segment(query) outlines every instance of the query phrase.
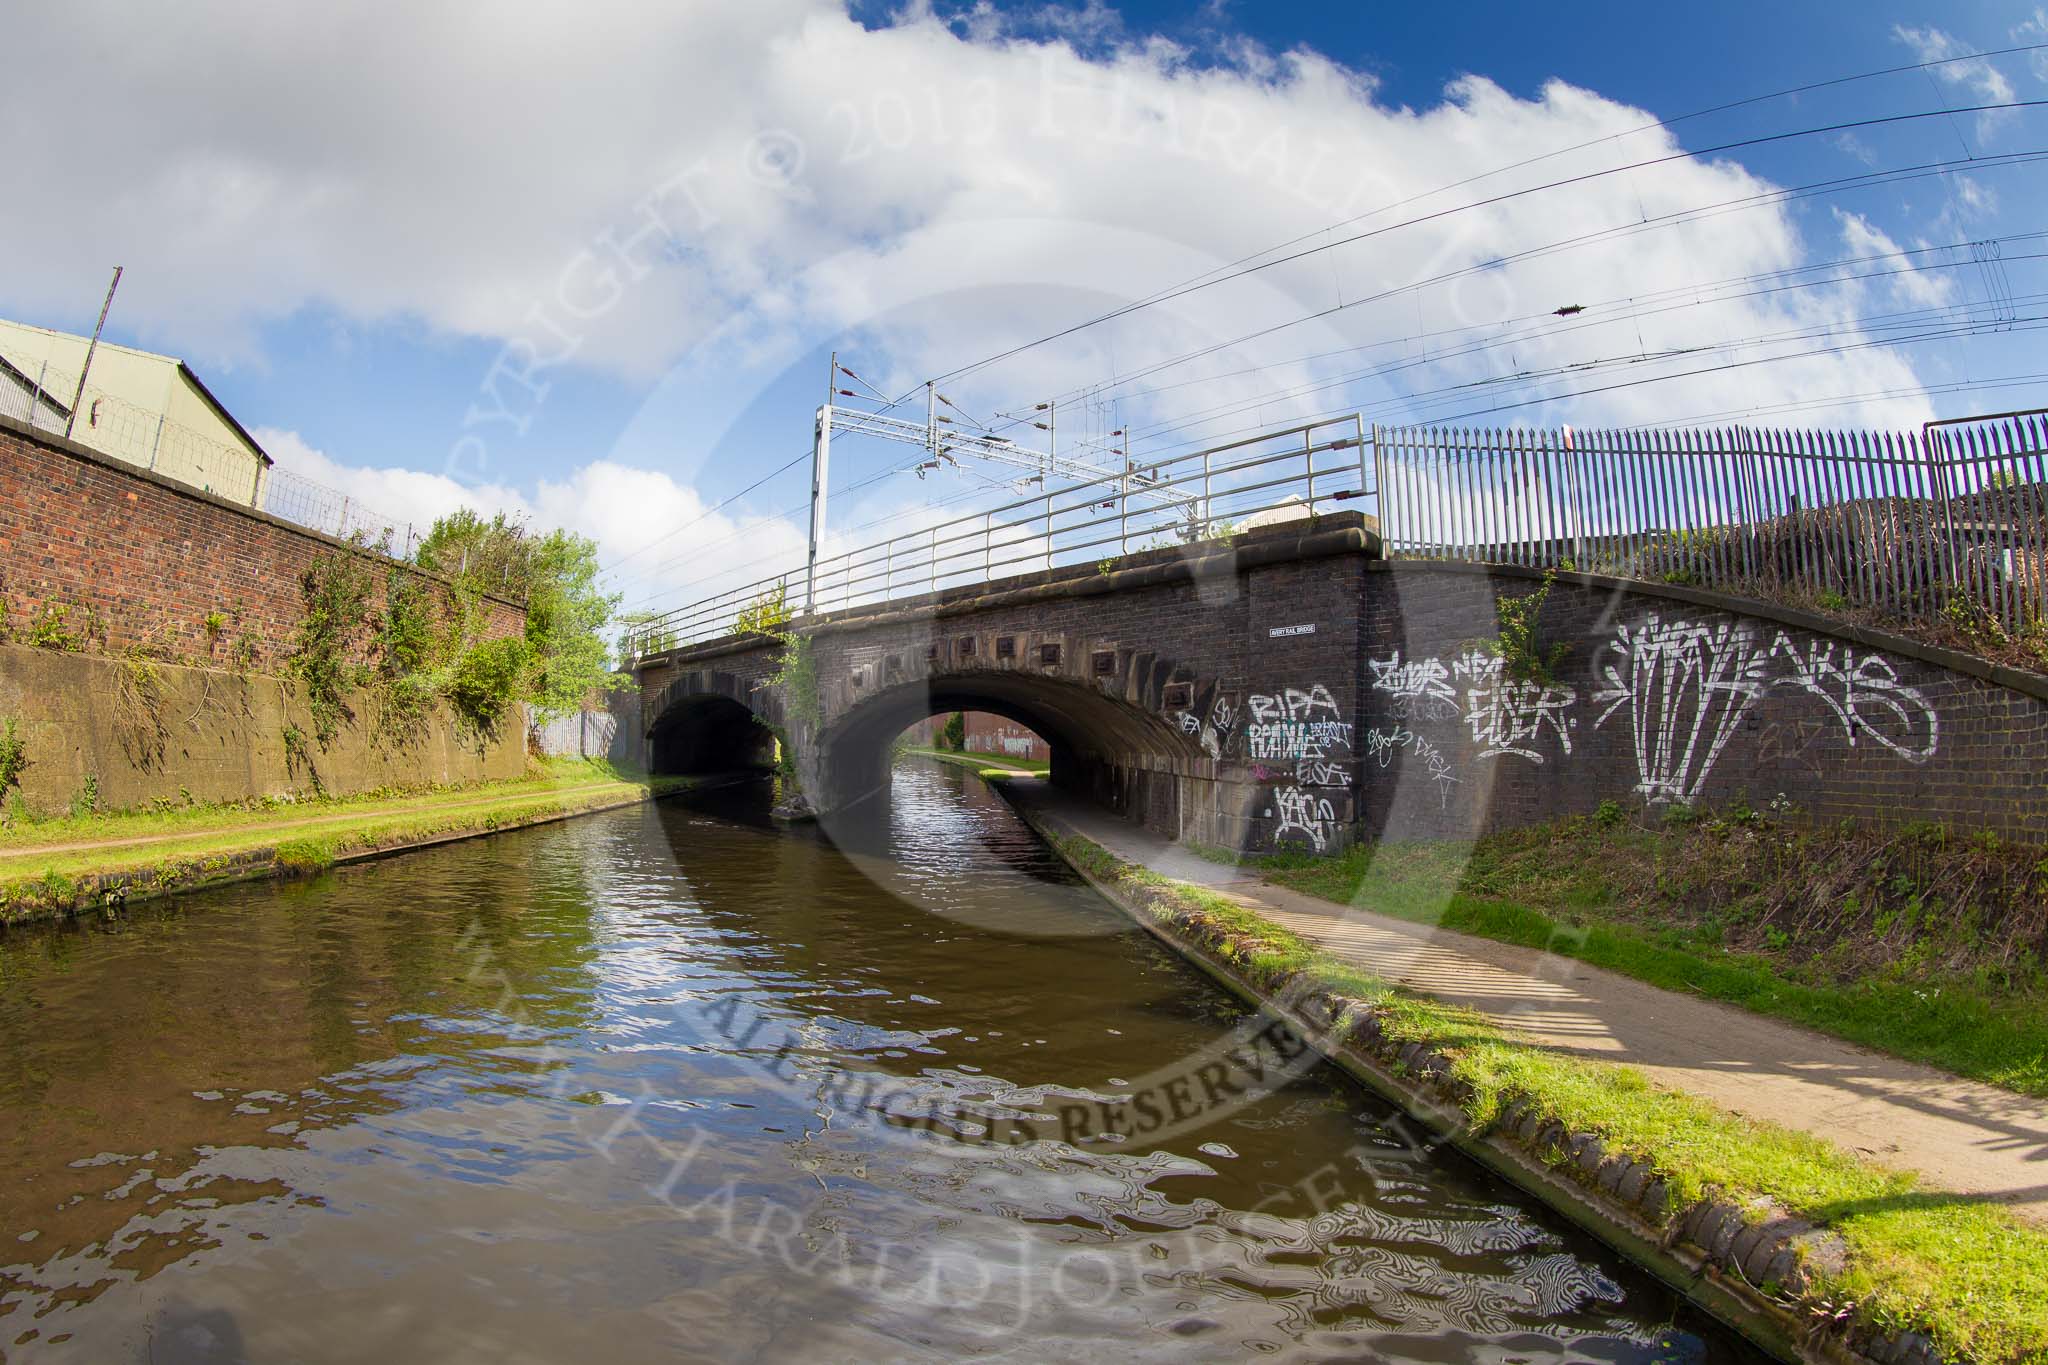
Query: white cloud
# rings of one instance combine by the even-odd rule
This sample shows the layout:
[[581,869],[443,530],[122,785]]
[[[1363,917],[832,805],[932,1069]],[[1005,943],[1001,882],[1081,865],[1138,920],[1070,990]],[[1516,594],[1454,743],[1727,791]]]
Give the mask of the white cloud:
[[[1936,81],[1961,91],[1975,104],[2009,103],[2017,99],[2012,84],[1989,59],[1946,61],[1974,50],[1944,31],[1934,27],[1918,28],[1895,25],[1893,31],[1895,39],[1906,46],[1923,62],[1943,61],[1943,65],[1928,68]],[[1976,121],[1979,137],[1989,138],[2018,111],[1990,110],[1978,115]]]
[[[2048,8],[2037,7],[2030,18],[2017,25],[2010,33],[2015,44],[2029,44],[2048,43]],[[2029,64],[2035,77],[2044,82],[2048,82],[2048,50],[2037,50],[2028,55]]]
[[[1368,76],[1307,51],[1273,53],[1242,42],[1196,57],[1176,44],[1134,32],[1098,2],[1040,12],[1022,22],[979,7],[950,23],[914,5],[875,29],[830,0],[682,7],[664,0],[281,10],[261,24],[224,0],[137,11],[109,3],[38,5],[13,18],[1,104],[11,127],[39,127],[64,108],[64,138],[26,138],[10,149],[9,173],[33,197],[0,219],[0,254],[36,265],[0,280],[0,305],[35,318],[95,297],[105,263],[127,265],[121,316],[168,346],[206,360],[259,361],[261,328],[310,305],[426,336],[473,336],[510,348],[473,399],[485,431],[515,431],[553,380],[551,364],[594,366],[701,397],[686,429],[662,433],[686,453],[711,449],[790,358],[829,337],[890,391],[1208,271],[1271,244],[1352,219],[1303,247],[1548,180],[1612,169],[1680,150],[1652,116],[1557,82],[1524,99],[1478,77],[1448,87],[1439,102],[1390,108]],[[1641,358],[1704,345],[1730,360],[1760,353],[1752,339],[1801,327],[1854,337],[1859,292],[1838,285],[1737,298],[1705,287],[1817,259],[1788,207],[1769,201],[1774,185],[1729,162],[1680,159],[1444,217],[1272,267],[1037,349],[947,386],[971,411],[1135,374],[1198,347],[1275,327],[1139,386],[1180,385],[1068,426],[1148,425],[1161,443],[1360,404],[1387,421],[1458,416],[1527,389],[1450,390],[1594,360],[1604,381],[1698,367]],[[651,460],[598,459],[522,488],[470,488],[442,475],[362,468],[269,433],[281,463],[418,516],[468,500],[598,536],[614,558],[705,511],[688,483],[635,466]],[[1880,348],[1620,389],[1482,421],[1662,422],[1838,395],[1903,394],[1917,386],[1909,358]],[[801,556],[802,527],[711,516],[672,547],[732,562],[721,536]],[[1878,397],[1835,415],[1861,425],[1909,425],[1932,415],[1923,399]],[[1984,63],[1943,68],[1941,78],[1990,92],[2004,78]],[[1711,300],[1656,307],[1631,302],[1698,286]],[[106,98],[78,104],[74,73],[89,69]],[[1283,326],[1304,312],[1347,305],[1314,325]],[[1953,43],[1935,30],[1902,31],[1917,46]],[[1584,303],[1584,318],[1521,324]]]
[[1946,306],[1955,294],[1951,279],[1916,269],[1916,258],[1903,255],[1899,243],[1858,214],[1837,210],[1836,214],[1847,258],[1877,257],[1846,267],[1851,274],[1862,276],[1891,271],[1868,285],[1871,292],[1884,294],[1908,308],[1932,308]]

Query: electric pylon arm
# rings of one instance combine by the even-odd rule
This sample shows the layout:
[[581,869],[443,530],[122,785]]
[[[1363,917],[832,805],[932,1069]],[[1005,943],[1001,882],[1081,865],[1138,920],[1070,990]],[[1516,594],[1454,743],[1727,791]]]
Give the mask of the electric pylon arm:
[[1148,486],[1148,472],[1140,468],[1125,470],[1108,468],[1056,454],[1030,449],[997,434],[971,431],[933,417],[922,422],[844,407],[821,408],[821,418],[835,432],[865,435],[920,447],[939,458],[966,456],[1043,475],[1056,475],[1079,483],[1127,477],[1127,494],[1168,505],[1191,506],[1199,502],[1199,496],[1181,490]]

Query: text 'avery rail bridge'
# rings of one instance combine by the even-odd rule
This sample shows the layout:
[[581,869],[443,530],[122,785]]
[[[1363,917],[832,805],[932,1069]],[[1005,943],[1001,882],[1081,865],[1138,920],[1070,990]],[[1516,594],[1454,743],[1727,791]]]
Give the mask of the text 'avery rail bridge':
[[[1786,797],[1817,819],[1934,820],[2048,841],[2048,680],[1884,631],[1937,616],[2018,637],[2048,618],[2048,418],[2022,413],[1899,436],[1762,432],[1502,432],[1368,428],[1350,417],[1148,462],[816,562],[809,571],[745,586],[638,626],[633,637],[647,760],[659,772],[719,771],[766,761],[780,732],[814,806],[825,815],[886,789],[891,740],[913,721],[953,709],[992,712],[1031,727],[1052,746],[1052,781],[1168,834],[1230,849],[1331,851],[1356,838],[1457,835],[1620,802],[1701,804]],[[736,630],[744,612],[802,597],[785,639]]]

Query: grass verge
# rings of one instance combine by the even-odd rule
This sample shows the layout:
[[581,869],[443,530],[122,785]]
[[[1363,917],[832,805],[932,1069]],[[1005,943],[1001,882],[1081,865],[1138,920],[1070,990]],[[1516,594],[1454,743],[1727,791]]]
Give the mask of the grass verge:
[[[1922,1332],[1945,1354],[1982,1362],[2048,1361],[2048,1236],[1997,1207],[1915,1190],[1913,1177],[1865,1162],[1813,1136],[1734,1115],[1692,1096],[1658,1088],[1628,1067],[1561,1057],[1525,1043],[1479,1015],[1417,995],[1351,966],[1221,895],[1125,863],[1085,838],[1049,835],[1065,857],[1180,938],[1218,956],[1256,988],[1276,995],[1310,985],[1338,1002],[1354,1038],[1363,1036],[1368,1018],[1378,1038],[1426,1045],[1448,1057],[1459,1105],[1476,1130],[1495,1125],[1510,1108],[1540,1115],[1570,1134],[1595,1134],[1606,1149],[1650,1168],[1665,1182],[1672,1216],[1709,1197],[1741,1204],[1760,1220],[1781,1211],[1830,1230],[1841,1242],[1839,1263],[1806,1262],[1799,1287],[1762,1285],[1817,1325],[1832,1317],[1879,1334]],[[1543,1154],[1550,1164],[1569,1173],[1570,1155],[1559,1147]]]
[[2048,1096],[2048,862],[2038,850],[1958,838],[1931,827],[1888,833],[1794,828],[1741,807],[1715,816],[1688,812],[1654,829],[1582,816],[1493,835],[1469,844],[1386,844],[1356,847],[1333,859],[1288,855],[1249,861],[1269,881],[1336,902],[1583,960],[1663,988],[1717,999],[2031,1096]]
[[1041,775],[1048,773],[1050,764],[1042,760],[1034,760],[971,752],[959,752],[908,745],[902,752],[915,756],[929,758],[970,769],[985,777],[1006,777],[1019,771]]
[[228,820],[206,821],[202,812],[184,812],[166,827],[152,811],[141,835],[126,816],[109,817],[97,841],[75,821],[49,822],[37,828],[65,825],[62,842],[0,848],[0,924],[61,916],[84,908],[255,876],[304,874],[328,867],[345,858],[452,836],[523,825],[658,795],[685,784],[685,780],[630,778],[601,763],[556,760],[537,765],[525,779],[386,796],[227,810]]

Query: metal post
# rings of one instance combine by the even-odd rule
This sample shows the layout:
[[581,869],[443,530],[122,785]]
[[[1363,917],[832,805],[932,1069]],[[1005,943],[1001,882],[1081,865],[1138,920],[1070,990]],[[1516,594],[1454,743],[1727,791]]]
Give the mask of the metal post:
[[1313,439],[1313,428],[1303,431],[1304,447],[1305,475],[1307,491],[1308,513],[1312,519],[1315,515],[1315,473],[1313,463],[1314,450]]
[[77,411],[85,387],[87,375],[116,290],[123,271],[122,267],[116,265],[102,308],[86,353],[63,434],[67,439],[71,437]]
[[[1954,520],[1949,490],[1947,432],[1942,432],[1938,441],[1923,441],[1923,453],[1934,481],[1943,524],[1944,566],[1949,584],[1955,587],[1962,586]],[[1923,426],[1923,437],[1933,434],[1929,428]],[[1937,444],[1942,454],[1936,457]]]
[[814,429],[814,451],[811,486],[811,509],[806,578],[805,611],[807,615],[815,612],[817,563],[820,543],[824,532],[827,507],[829,452],[833,389],[838,369],[834,350],[829,361],[827,402],[818,409]]
[[152,449],[148,465],[148,469],[152,471],[156,468],[161,441],[165,423],[165,415],[160,412],[152,445]]

